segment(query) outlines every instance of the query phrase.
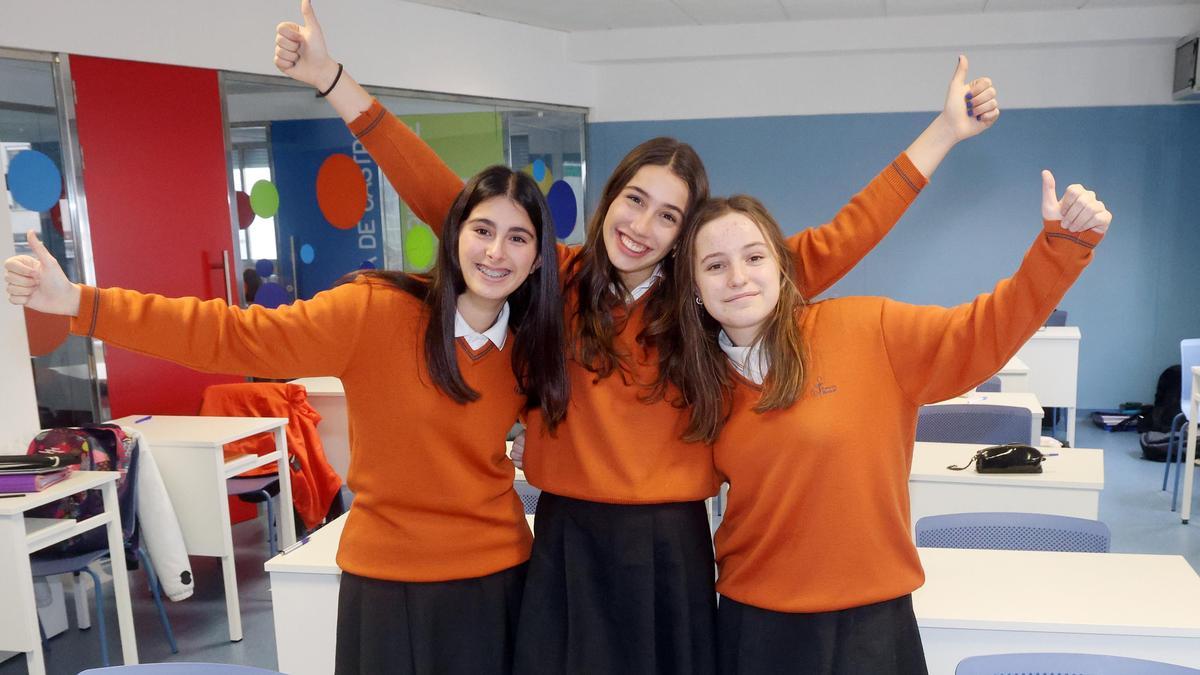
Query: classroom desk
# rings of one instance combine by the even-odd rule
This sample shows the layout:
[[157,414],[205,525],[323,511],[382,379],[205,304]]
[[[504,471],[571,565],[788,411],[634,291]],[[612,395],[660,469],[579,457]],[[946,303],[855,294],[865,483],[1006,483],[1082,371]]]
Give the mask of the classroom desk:
[[289,384],[303,385],[307,391],[309,404],[320,414],[322,419],[318,429],[326,458],[331,466],[345,482],[347,477],[350,458],[350,451],[347,413],[344,389],[340,379],[333,377],[311,377],[292,380]]
[[1067,442],[1074,447],[1075,442],[1077,387],[1079,348],[1081,333],[1077,326],[1041,327],[1016,354],[1029,366],[1029,391],[1035,394],[1045,407],[1067,407]]
[[1192,388],[1185,446],[1185,462],[1179,470],[1184,471],[1184,475],[1181,514],[1182,524],[1188,524],[1190,517],[1195,469],[1196,450],[1200,412],[1200,365],[1191,368]]
[[[112,421],[117,424],[134,428],[141,432],[154,450],[154,456],[179,521],[188,555],[221,557],[230,640],[235,642],[243,639],[226,480],[253,468],[276,462],[279,479],[279,525],[281,548],[296,542],[295,526],[290,514],[292,499],[285,430],[288,422],[286,418],[179,416],[154,415],[141,422],[145,415],[131,415]],[[226,462],[223,453],[224,444],[269,431],[274,431],[276,451],[261,456],[245,455]]]
[[949,470],[948,465],[962,466],[967,463],[976,451],[988,446],[971,444],[917,442],[914,446],[913,460],[909,483],[912,523],[924,516],[965,512],[1030,512],[1098,519],[1099,495],[1104,486],[1103,449],[1057,448],[1058,456],[1047,458],[1041,474],[980,474],[972,468],[961,471]]
[[[305,543],[290,551],[285,551],[265,563],[264,569],[269,573],[277,649],[278,669],[290,675],[327,675],[334,671],[338,594],[341,571],[334,560],[348,513],[344,514],[309,536]],[[525,515],[532,531],[534,515]]]
[[[123,659],[126,664],[137,664],[138,660],[116,486],[117,472],[77,471],[68,478],[39,492],[0,499],[0,594],[5,608],[0,613],[0,650],[24,652],[29,675],[46,675],[38,624],[29,555],[44,548],[97,527],[106,526],[112,565],[112,573]],[[104,512],[82,521],[23,517],[26,511],[84,490],[101,489]],[[75,592],[80,592],[83,586],[77,583]]]
[[1041,402],[1036,394],[1029,392],[974,392],[967,396],[962,396],[931,404],[929,405],[966,404],[978,404],[1023,407],[1029,410],[1031,414],[1031,431],[1030,444],[1037,447],[1040,443],[1042,420],[1044,414]]
[[951,675],[959,661],[970,655],[1012,652],[1079,652],[1119,655],[1200,667],[1200,579],[1182,556],[1103,553],[1076,553],[918,548],[927,582],[913,594],[914,609],[931,675]]
[[997,374],[1001,381],[1001,392],[1029,392],[1029,374],[1030,370],[1027,364],[1015,355],[1008,362]]

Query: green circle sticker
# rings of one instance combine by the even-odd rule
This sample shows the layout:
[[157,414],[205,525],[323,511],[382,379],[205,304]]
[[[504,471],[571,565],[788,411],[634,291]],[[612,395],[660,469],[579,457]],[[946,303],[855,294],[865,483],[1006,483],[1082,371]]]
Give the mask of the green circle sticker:
[[263,218],[271,218],[277,213],[279,206],[279,195],[276,187],[269,181],[264,179],[256,182],[253,186],[250,195],[250,204],[255,214]]
[[437,238],[429,227],[423,224],[411,227],[406,234],[404,244],[405,256],[410,268],[415,271],[422,271],[431,267],[434,261]]

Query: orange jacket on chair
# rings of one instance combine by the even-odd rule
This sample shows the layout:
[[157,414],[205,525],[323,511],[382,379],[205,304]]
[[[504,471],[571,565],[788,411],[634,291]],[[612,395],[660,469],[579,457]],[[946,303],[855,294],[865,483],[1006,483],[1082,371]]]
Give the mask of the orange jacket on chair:
[[[238,383],[208,386],[204,391],[200,414],[210,416],[267,417],[286,417],[289,421],[286,432],[294,507],[304,521],[306,527],[311,528],[322,521],[342,484],[341,479],[327,461],[317,429],[321,416],[308,404],[306,389],[300,385],[276,383]],[[264,433],[224,445],[225,458],[245,454],[263,455],[275,450],[273,433]],[[248,470],[243,477],[275,473],[275,464]]]

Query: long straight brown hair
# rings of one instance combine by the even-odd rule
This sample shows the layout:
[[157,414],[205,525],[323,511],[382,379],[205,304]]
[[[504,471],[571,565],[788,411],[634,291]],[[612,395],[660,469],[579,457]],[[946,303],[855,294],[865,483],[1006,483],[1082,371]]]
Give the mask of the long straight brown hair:
[[758,200],[745,194],[709,200],[697,210],[678,242],[676,272],[673,285],[674,307],[678,324],[678,345],[660,354],[660,380],[668,380],[680,389],[683,404],[690,408],[689,422],[684,434],[684,440],[714,443],[728,418],[734,383],[727,358],[717,342],[721,325],[695,300],[697,296],[696,271],[696,243],[699,234],[708,223],[729,213],[741,214],[757,225],[779,266],[781,274],[779,300],[756,339],[769,360],[770,370],[764,380],[762,394],[754,409],[758,413],[790,407],[802,394],[805,374],[805,354],[798,318],[806,302],[795,282],[795,266],[778,223]]
[[[573,357],[600,378],[610,375],[615,370],[629,371],[628,354],[620,354],[614,344],[615,337],[621,330],[628,315],[624,313],[625,299],[628,293],[608,255],[603,238],[603,224],[610,207],[640,168],[650,165],[666,167],[687,184],[689,192],[684,219],[709,197],[709,185],[706,169],[692,146],[673,138],[659,137],[643,142],[628,153],[615,168],[605,185],[600,201],[588,222],[585,244],[566,272],[566,297],[573,306],[571,321]],[[645,300],[645,327],[636,338],[645,349],[654,345],[656,335],[672,329],[674,321],[669,283],[658,283]],[[661,261],[662,271],[667,282],[673,276],[674,258],[672,253]],[[614,317],[614,311],[621,314],[619,319]]]
[[452,205],[442,227],[436,264],[430,277],[420,277],[394,271],[373,271],[347,275],[339,283],[351,280],[360,274],[382,280],[420,299],[429,312],[423,339],[426,367],[435,386],[457,403],[465,403],[479,399],[480,394],[467,384],[458,366],[454,329],[458,296],[467,289],[458,254],[458,242],[463,226],[476,206],[487,199],[503,195],[514,201],[526,212],[535,228],[540,262],[520,287],[507,297],[510,307],[509,325],[514,334],[512,366],[520,391],[526,398],[526,409],[539,408],[548,427],[552,432],[566,414],[569,386],[566,371],[561,289],[556,261],[556,234],[548,206],[536,182],[528,175],[501,165],[486,168],[468,181]]

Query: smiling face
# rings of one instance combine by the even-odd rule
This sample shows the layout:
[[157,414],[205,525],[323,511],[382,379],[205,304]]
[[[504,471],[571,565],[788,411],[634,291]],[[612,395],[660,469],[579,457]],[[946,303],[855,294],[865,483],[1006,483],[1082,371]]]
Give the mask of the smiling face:
[[655,267],[670,251],[680,231],[689,197],[688,184],[665,165],[644,165],[633,175],[610,205],[603,221],[603,240],[607,256],[620,275],[627,289],[632,289],[650,277]]
[[695,237],[694,278],[697,293],[709,315],[719,322],[735,345],[748,346],[755,340],[775,309],[779,299],[782,274],[776,256],[757,224],[743,213],[729,212],[701,225]]
[[536,230],[527,212],[513,200],[506,196],[495,196],[480,202],[470,213],[462,225],[458,241],[458,255],[466,290],[464,294],[474,304],[481,306],[502,304],[510,294],[517,290],[539,263]]

